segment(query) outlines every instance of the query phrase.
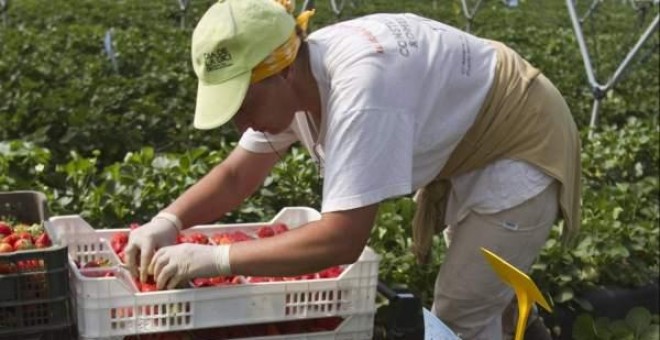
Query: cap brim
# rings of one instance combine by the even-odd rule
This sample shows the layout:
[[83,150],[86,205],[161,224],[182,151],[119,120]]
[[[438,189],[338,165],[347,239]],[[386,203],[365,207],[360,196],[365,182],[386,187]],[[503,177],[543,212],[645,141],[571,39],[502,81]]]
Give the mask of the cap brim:
[[198,87],[196,107],[193,126],[198,129],[212,129],[221,126],[231,120],[239,109],[242,103],[250,84],[251,72],[246,72],[220,84],[214,85],[207,85],[199,82]]

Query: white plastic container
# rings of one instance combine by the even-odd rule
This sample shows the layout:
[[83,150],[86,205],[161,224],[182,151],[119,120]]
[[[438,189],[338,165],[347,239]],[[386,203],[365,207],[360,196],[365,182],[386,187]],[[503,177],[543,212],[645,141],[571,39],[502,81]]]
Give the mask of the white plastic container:
[[[373,331],[373,317],[375,310],[379,257],[367,246],[356,263],[345,266],[339,278],[259,283],[248,283],[231,286],[194,288],[142,293],[138,292],[128,272],[118,265],[119,260],[110,247],[108,241],[113,234],[129,229],[115,229],[95,230],[78,215],[51,217],[46,226],[55,243],[69,245],[72,293],[76,310],[79,335],[83,338],[107,338],[131,335],[260,323],[339,316],[346,318],[340,327],[332,332],[320,332],[313,335],[291,335],[270,337],[266,339],[370,339]],[[270,222],[197,226],[183,232],[199,232],[209,235],[219,232],[240,230],[250,234],[265,225],[284,222],[291,230],[321,217],[315,209],[300,207],[292,207],[281,210]],[[83,276],[75,268],[74,260],[85,262],[100,258],[109,259],[116,277],[91,278]]]

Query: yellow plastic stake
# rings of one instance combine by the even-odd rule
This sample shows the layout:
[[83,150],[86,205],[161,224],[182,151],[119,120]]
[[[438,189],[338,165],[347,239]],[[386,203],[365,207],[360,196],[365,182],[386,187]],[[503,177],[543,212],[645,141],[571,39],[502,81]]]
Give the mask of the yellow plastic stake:
[[531,308],[535,302],[549,312],[552,312],[551,308],[533,281],[524,273],[495,254],[485,248],[481,248],[482,253],[486,258],[491,266],[499,277],[506,283],[514,289],[518,303],[518,320],[516,328],[515,340],[523,340],[527,321]]

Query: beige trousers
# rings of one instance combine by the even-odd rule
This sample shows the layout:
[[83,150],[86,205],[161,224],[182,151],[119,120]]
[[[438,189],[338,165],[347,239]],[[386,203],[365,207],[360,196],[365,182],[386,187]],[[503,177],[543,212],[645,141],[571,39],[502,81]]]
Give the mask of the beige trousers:
[[558,215],[558,181],[554,182],[538,195],[515,207],[493,214],[484,215],[473,212],[456,225],[447,226],[444,233],[448,247],[446,255],[436,280],[434,300],[432,311],[446,324],[463,339],[502,340],[502,312],[514,296],[513,290],[497,277],[481,253],[479,248],[483,247],[492,251],[516,267],[524,271],[528,271],[541,250]]

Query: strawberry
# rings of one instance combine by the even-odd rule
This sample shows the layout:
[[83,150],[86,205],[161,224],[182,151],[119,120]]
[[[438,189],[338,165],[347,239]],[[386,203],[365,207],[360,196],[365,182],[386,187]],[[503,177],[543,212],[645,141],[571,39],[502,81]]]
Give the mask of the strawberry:
[[215,286],[225,285],[226,284],[230,282],[225,277],[221,276],[215,276],[217,277],[212,277],[208,279],[210,285]]
[[4,238],[4,237],[9,235],[13,233],[11,226],[8,224],[2,221],[0,221],[0,238]]
[[265,226],[263,227],[262,227],[257,230],[257,234],[259,238],[265,238],[274,236],[275,234],[274,230],[271,227]]
[[268,282],[271,280],[267,277],[256,277],[252,276],[254,277],[247,277],[246,280],[249,283],[259,283]]
[[34,249],[34,245],[31,240],[31,236],[30,235],[30,239],[25,239],[21,238],[16,241],[13,245],[15,251],[25,250]]
[[217,233],[212,236],[211,239],[214,244],[219,245],[228,244],[232,243],[230,236],[226,233]]
[[195,232],[188,236],[190,241],[191,239],[192,243],[201,244],[208,244],[209,242],[209,240],[207,236],[203,234],[198,232]]
[[19,238],[18,234],[13,233],[9,235],[4,237],[2,240],[2,242],[7,243],[13,245]]
[[51,246],[52,244],[50,239],[48,235],[45,232],[38,236],[35,242],[36,247],[39,248],[46,248]]
[[128,233],[120,232],[113,234],[111,238],[111,246],[114,251],[114,252],[118,254],[122,252],[128,242],[129,237]]
[[202,287],[206,287],[213,286],[208,278],[196,278],[192,280],[192,282],[193,286],[198,288]]
[[141,290],[141,292],[149,292],[158,291],[157,286],[155,283],[142,283]]
[[326,269],[320,272],[319,273],[319,278],[335,278],[339,276],[342,273],[343,269],[339,266],[335,266]]
[[233,242],[240,242],[249,240],[253,240],[253,238],[241,231],[236,231],[230,234],[231,241]]
[[289,229],[286,225],[286,224],[281,223],[277,223],[272,226],[272,228],[275,234],[280,234],[289,230]]
[[128,241],[128,237],[129,239],[128,233],[123,232],[120,232],[113,234],[111,238],[111,242],[116,242],[120,244],[126,244]]

